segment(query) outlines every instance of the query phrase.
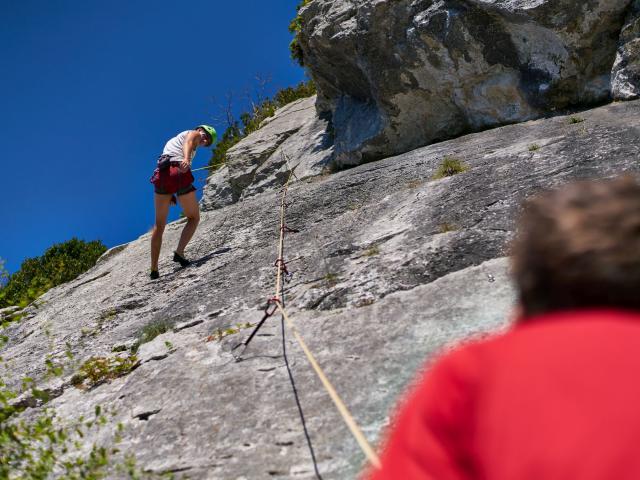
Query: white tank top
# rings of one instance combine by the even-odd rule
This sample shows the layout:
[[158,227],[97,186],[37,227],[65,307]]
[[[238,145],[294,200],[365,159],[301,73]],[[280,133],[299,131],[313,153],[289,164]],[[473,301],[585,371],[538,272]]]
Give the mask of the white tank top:
[[[174,137],[169,140],[166,144],[163,151],[163,155],[167,155],[171,157],[171,161],[176,161],[181,162],[184,158],[184,154],[183,149],[185,140],[190,131],[191,130],[187,130],[180,133]],[[191,161],[196,153],[195,147],[191,155]]]

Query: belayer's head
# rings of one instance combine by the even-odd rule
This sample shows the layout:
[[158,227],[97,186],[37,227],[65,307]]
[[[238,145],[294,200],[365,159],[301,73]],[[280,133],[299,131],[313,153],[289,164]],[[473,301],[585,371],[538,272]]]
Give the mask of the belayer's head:
[[216,142],[217,134],[216,130],[212,127],[208,125],[199,125],[196,129],[196,131],[200,132],[202,136],[204,146],[209,146]]
[[637,179],[629,175],[610,180],[601,180],[574,182],[558,189],[537,195],[526,201],[512,248],[512,270],[524,318],[558,310],[589,308],[614,308],[640,310],[640,185]]

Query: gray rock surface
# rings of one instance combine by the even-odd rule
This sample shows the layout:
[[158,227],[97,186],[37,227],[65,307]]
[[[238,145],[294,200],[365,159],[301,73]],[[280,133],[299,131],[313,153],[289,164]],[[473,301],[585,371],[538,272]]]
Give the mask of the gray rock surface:
[[296,171],[297,177],[302,178],[319,174],[328,166],[333,154],[332,140],[327,130],[327,121],[317,117],[314,105],[317,98],[313,97],[296,101],[278,110],[274,116],[265,120],[260,129],[248,138],[241,141],[227,152],[227,161],[224,167],[209,177],[201,203],[204,209],[220,208],[235,202],[244,197],[254,195],[270,188],[281,186],[286,180],[288,169],[285,157],[289,158],[292,166],[300,163]]
[[[25,319],[3,331],[10,341],[2,350],[2,376],[15,386],[27,374],[54,397],[50,404],[62,419],[91,414],[98,403],[114,415],[95,440],[110,443],[117,422],[123,423],[121,450],[135,453],[140,466],[151,472],[174,472],[178,478],[212,479],[317,478],[286,365],[291,372],[320,474],[325,480],[355,478],[365,461],[289,332],[283,343],[280,318],[270,318],[238,364],[229,350],[249,334],[245,324],[260,321],[266,298],[273,294],[278,232],[278,191],[265,191],[226,207],[202,213],[202,222],[186,253],[195,261],[187,269],[178,269],[169,257],[185,221],[172,222],[166,229],[159,281],[148,280],[149,235],[144,235],[75,280],[43,294]],[[562,116],[503,127],[458,138],[337,173],[293,182],[289,192],[288,225],[301,231],[287,235],[285,256],[293,276],[284,295],[292,318],[369,439],[377,444],[395,403],[425,359],[464,336],[484,334],[503,328],[515,298],[506,273],[506,252],[519,202],[533,192],[577,178],[613,176],[625,171],[640,172],[640,100],[585,111],[571,118]],[[137,368],[129,374],[86,390],[74,388],[70,380],[82,362],[93,356],[126,355],[113,352],[133,345],[146,324],[164,322],[174,327],[139,348]],[[456,156],[469,166],[468,171],[445,179],[431,179],[444,156]],[[47,356],[65,367],[61,378],[47,379],[44,362]],[[239,330],[218,341],[214,338],[231,326]],[[21,398],[22,404],[40,408],[34,398]]]
[[612,73],[612,94],[615,99],[624,100],[628,100],[640,97],[640,0],[634,0],[620,36],[620,43]]
[[[551,111],[574,105],[588,105],[608,99],[611,94],[610,80],[619,36],[632,0],[313,0],[299,12],[304,26],[299,39],[306,65],[318,88],[318,111],[331,113],[335,139],[335,160],[340,165],[353,165],[405,151],[466,132],[540,117]],[[620,49],[628,59],[622,61],[618,82],[625,89],[639,87],[634,72],[636,43],[628,42]]]
[[118,245],[110,248],[104,253],[99,257],[96,263],[99,264],[106,261],[112,257],[116,255],[126,248],[129,244],[121,244],[123,245]]

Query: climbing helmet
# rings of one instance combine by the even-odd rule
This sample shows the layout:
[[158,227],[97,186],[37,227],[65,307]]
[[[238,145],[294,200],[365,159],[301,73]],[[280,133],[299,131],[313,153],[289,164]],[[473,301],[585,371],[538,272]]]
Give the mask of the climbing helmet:
[[200,128],[202,128],[208,135],[210,139],[209,145],[211,145],[216,142],[217,137],[217,133],[215,129],[212,127],[208,125],[200,125],[195,129]]

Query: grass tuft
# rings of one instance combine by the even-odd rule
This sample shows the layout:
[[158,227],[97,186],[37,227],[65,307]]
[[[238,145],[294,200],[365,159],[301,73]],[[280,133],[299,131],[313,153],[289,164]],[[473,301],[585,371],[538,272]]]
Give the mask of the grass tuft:
[[369,248],[368,248],[364,254],[365,256],[369,257],[374,256],[380,254],[380,250],[378,246],[376,245],[374,245]]
[[440,233],[445,233],[454,231],[458,230],[458,227],[454,225],[447,222],[443,223],[438,226]]
[[139,345],[149,342],[156,338],[158,336],[165,333],[171,329],[173,325],[170,321],[162,319],[158,320],[153,320],[142,328],[139,332],[137,336]]
[[440,179],[462,173],[468,170],[469,166],[465,164],[459,159],[454,157],[446,156],[441,163],[432,178],[434,180]]
[[327,286],[332,287],[336,285],[338,283],[339,279],[338,275],[335,273],[330,272],[325,275],[323,279],[327,285]]

